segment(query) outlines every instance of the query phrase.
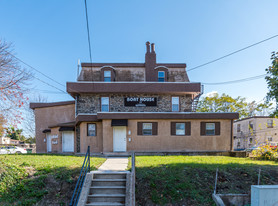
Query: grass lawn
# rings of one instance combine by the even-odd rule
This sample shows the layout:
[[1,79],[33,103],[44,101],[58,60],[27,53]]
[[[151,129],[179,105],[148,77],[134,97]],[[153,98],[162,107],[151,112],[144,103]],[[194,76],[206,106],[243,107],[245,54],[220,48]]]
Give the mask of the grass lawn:
[[239,158],[219,156],[136,156],[136,199],[137,205],[214,205],[211,195],[214,189],[214,185],[216,168],[219,168],[217,189],[217,193],[250,193],[250,185],[257,184],[259,167],[261,170],[261,184],[278,184],[278,163],[270,161],[257,161],[246,158]]
[[[68,205],[78,177],[85,157],[57,155],[34,155],[0,155],[0,205],[35,205],[37,202],[37,205]],[[91,170],[97,169],[105,160],[104,158],[91,158]]]

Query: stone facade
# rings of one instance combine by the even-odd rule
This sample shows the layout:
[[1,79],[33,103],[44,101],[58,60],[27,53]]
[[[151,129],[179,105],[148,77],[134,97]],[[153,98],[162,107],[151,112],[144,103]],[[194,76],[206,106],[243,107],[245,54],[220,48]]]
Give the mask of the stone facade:
[[[104,96],[110,97],[110,112],[172,112],[171,103],[171,99],[172,95],[157,95],[143,94],[137,95],[123,94],[95,95],[92,94],[88,95],[83,94],[77,97],[77,102],[76,111],[76,115],[81,114],[93,114],[101,111],[100,99]],[[137,107],[128,107],[124,106],[124,97],[157,97],[157,106]],[[180,98],[180,112],[191,112],[192,99],[192,95],[181,95]]]

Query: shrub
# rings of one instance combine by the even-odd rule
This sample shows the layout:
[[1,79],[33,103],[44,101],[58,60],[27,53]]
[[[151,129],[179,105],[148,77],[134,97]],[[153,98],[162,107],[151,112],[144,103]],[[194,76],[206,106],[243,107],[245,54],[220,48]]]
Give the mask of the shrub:
[[278,161],[278,150],[277,146],[276,148],[270,145],[270,144],[267,144],[263,145],[259,147],[255,150],[252,151],[252,157],[254,157],[256,159],[265,160],[269,160]]

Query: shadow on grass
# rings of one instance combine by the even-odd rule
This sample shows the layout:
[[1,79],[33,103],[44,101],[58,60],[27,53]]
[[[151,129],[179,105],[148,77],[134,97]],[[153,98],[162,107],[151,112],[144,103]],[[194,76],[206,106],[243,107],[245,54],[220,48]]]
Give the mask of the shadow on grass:
[[216,167],[219,168],[217,189],[217,193],[236,193],[245,194],[250,193],[250,186],[256,184],[258,179],[258,171],[261,167],[261,184],[278,184],[278,165],[261,165],[249,163],[245,164],[229,163],[225,164],[197,163],[175,163],[171,164],[163,164],[144,167],[139,164],[136,168],[136,201],[138,205],[190,205],[215,205],[211,197],[214,189]]
[[[0,174],[0,205],[36,205],[34,204],[43,205],[69,205],[70,200],[80,173],[81,167],[70,168],[66,167],[46,167],[38,169],[37,170],[31,167],[27,166],[23,164],[18,166],[12,165],[6,165],[6,170]],[[90,170],[96,170],[96,167],[92,166]]]

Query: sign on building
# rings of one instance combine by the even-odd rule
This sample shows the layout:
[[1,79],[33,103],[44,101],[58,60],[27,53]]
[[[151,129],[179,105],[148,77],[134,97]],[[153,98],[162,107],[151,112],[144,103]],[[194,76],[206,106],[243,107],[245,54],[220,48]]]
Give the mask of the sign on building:
[[128,97],[124,99],[124,105],[128,107],[140,107],[153,106],[157,106],[157,98],[155,97]]

